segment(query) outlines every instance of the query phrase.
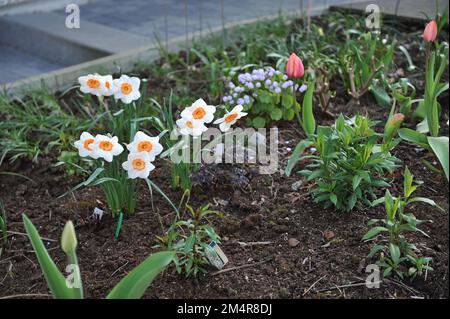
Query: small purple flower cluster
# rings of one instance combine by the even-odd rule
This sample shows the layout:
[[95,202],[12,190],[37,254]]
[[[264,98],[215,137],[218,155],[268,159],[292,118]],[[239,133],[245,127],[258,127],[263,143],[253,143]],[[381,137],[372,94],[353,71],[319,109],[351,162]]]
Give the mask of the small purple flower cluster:
[[238,75],[238,83],[228,82],[229,91],[223,98],[223,102],[232,105],[238,104],[242,105],[251,104],[252,100],[250,96],[254,99],[258,97],[258,90],[267,90],[272,93],[276,94],[280,94],[284,91],[293,92],[294,89],[299,92],[303,92],[307,89],[306,85],[299,85],[288,79],[288,76],[277,70],[271,67],[268,67],[264,69],[256,69],[249,73],[243,73]]

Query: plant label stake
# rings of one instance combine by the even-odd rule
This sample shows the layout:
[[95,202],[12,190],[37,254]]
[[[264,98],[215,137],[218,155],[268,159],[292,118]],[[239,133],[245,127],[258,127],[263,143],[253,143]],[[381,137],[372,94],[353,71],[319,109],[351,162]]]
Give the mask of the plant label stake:
[[117,240],[118,237],[120,232],[123,219],[123,212],[120,212],[119,218],[115,234],[115,239]]
[[220,270],[221,269],[228,263],[228,259],[224,253],[214,240],[208,245],[208,249],[206,251],[206,256],[211,265],[215,266],[216,268]]
[[104,211],[100,209],[97,207],[95,207],[93,212],[91,216],[91,218],[95,221],[101,221],[101,220],[103,216]]

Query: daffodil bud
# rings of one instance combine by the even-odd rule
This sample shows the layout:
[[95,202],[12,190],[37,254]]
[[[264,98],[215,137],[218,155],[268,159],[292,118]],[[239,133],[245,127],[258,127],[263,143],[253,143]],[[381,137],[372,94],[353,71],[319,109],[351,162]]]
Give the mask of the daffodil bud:
[[62,249],[66,254],[73,253],[75,250],[77,246],[77,241],[74,226],[72,222],[68,221],[65,226],[62,234],[61,241],[61,245]]

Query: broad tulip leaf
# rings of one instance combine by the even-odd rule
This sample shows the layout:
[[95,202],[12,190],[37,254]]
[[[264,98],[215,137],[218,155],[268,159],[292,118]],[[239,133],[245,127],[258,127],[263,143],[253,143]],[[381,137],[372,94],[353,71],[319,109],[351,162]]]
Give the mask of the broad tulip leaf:
[[411,129],[407,128],[401,128],[403,129],[399,129],[398,133],[399,135],[402,139],[415,144],[425,149],[430,150],[432,150],[431,149],[428,143],[427,137],[423,134]]
[[316,124],[315,119],[313,113],[313,95],[315,87],[315,83],[311,83],[308,87],[307,92],[306,92],[303,100],[302,115],[303,128],[307,135],[310,136],[314,134],[316,128]]
[[445,136],[441,136],[443,137],[428,137],[428,142],[431,148],[439,160],[445,173],[447,180],[449,180],[449,138]]
[[38,232],[33,224],[26,215],[22,215],[26,231],[31,242],[49,288],[55,298],[60,299],[76,299],[76,289],[67,287],[65,278],[59,270],[49,255],[42,241]]
[[156,276],[168,265],[175,259],[175,252],[159,252],[150,256],[135,268],[114,287],[107,297],[107,299],[137,299],[141,298]]

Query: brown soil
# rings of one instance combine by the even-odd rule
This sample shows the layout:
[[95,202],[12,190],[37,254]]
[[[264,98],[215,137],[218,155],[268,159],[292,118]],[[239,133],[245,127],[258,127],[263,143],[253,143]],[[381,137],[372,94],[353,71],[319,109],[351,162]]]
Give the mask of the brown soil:
[[[394,277],[383,281],[379,289],[369,289],[362,285],[346,287],[340,286],[364,282],[367,275],[364,271],[366,265],[375,262],[365,258],[372,244],[360,242],[367,229],[367,220],[384,216],[382,207],[347,213],[328,210],[314,203],[308,190],[312,186],[305,181],[294,191],[292,185],[303,179],[295,174],[288,178],[282,174],[260,175],[256,166],[246,165],[224,165],[204,167],[201,172],[212,170],[217,178],[206,180],[200,177],[192,192],[191,205],[195,207],[211,202],[213,208],[223,213],[224,217],[210,220],[222,239],[222,247],[230,261],[227,268],[245,265],[249,267],[217,274],[210,266],[207,274],[187,279],[171,268],[156,280],[146,294],[145,298],[409,298],[414,297],[449,298],[449,191],[446,179],[430,171],[421,163],[424,158],[432,159],[428,154],[402,142],[394,152],[423,184],[418,191],[418,195],[431,198],[445,208],[445,212],[420,204],[412,206],[411,210],[417,218],[427,221],[420,227],[431,236],[412,235],[408,237],[425,255],[433,258],[431,266],[435,269],[425,277],[402,281]],[[143,184],[140,188],[137,213],[126,217],[118,240],[113,240],[117,221],[107,213],[100,222],[91,222],[88,217],[95,206],[105,208],[102,192],[97,189],[85,189],[63,198],[56,198],[80,181],[66,176],[63,170],[54,166],[55,158],[50,156],[35,164],[23,161],[3,170],[17,172],[33,179],[36,183],[18,177],[0,175],[0,198],[6,207],[9,232],[8,243],[0,258],[0,297],[21,294],[49,294],[47,286],[23,226],[21,214],[28,214],[42,236],[53,240],[44,242],[60,269],[64,269],[67,260],[60,248],[59,239],[65,222],[70,219],[75,223],[79,244],[77,252],[80,264],[86,297],[103,298],[120,279],[156,249],[156,235],[162,235],[157,213],[161,215],[166,227],[173,218],[172,208],[159,196],[155,194],[153,212],[149,191]],[[295,123],[279,123],[280,133],[279,165],[283,169],[296,143],[303,137]],[[170,189],[169,164],[159,159],[151,177],[176,203],[181,199],[181,192]],[[358,111],[369,114],[372,119],[386,120],[387,110],[376,105],[371,97],[365,97]],[[332,112],[346,112],[345,99],[337,97]],[[402,177],[399,173],[390,192],[397,195],[402,189]],[[441,100],[444,110],[448,115],[448,93]],[[271,242],[264,245],[243,246],[242,243]],[[317,114],[319,123],[331,123],[332,119],[322,118]],[[335,83],[339,96],[344,96],[339,83]],[[298,239],[298,245],[291,247],[289,239]],[[448,136],[448,127],[444,124],[444,134]]]
[[[419,195],[431,198],[447,209],[445,213],[422,205],[415,205],[412,210],[418,218],[427,221],[422,227],[431,237],[414,236],[410,239],[428,256],[432,257],[434,271],[428,273],[427,279],[401,282],[395,279],[385,280],[378,290],[359,286],[339,289],[335,287],[365,281],[364,267],[372,261],[365,259],[371,245],[360,241],[367,229],[366,222],[372,218],[380,218],[384,213],[383,208],[347,213],[340,213],[313,203],[306,182],[295,192],[291,186],[302,178],[294,175],[288,178],[278,173],[271,175],[260,175],[257,168],[247,165],[210,167],[221,180],[204,181],[204,185],[194,187],[191,203],[194,207],[207,203],[219,203],[212,208],[223,212],[224,218],[211,220],[223,240],[223,249],[230,260],[228,267],[256,263],[251,267],[216,275],[214,269],[208,267],[209,273],[194,279],[185,279],[171,269],[158,278],[146,294],[148,298],[328,298],[407,298],[413,296],[436,298],[448,298],[448,254],[449,248],[448,191],[446,179],[430,172],[420,163],[425,154],[418,152],[412,146],[401,143],[394,153],[411,168],[417,180],[425,182],[419,189]],[[53,167],[54,159],[47,158],[38,165],[23,163],[16,170],[33,179],[37,184],[15,177],[1,177],[0,196],[7,210],[9,230],[24,233],[20,214],[26,213],[38,228],[41,235],[56,241],[45,241],[50,253],[63,270],[66,261],[58,242],[65,222],[69,219],[75,221],[79,242],[78,253],[87,297],[103,297],[129,271],[154,250],[155,238],[161,231],[156,212],[152,211],[148,190],[141,186],[137,214],[126,217],[119,240],[115,241],[113,237],[117,221],[106,214],[100,223],[89,222],[88,217],[95,206],[104,207],[102,195],[98,189],[86,189],[61,199],[56,198],[76,182],[68,180],[61,169]],[[14,234],[9,237],[9,243],[0,259],[0,290],[2,296],[18,294],[45,294],[49,292],[27,237]],[[292,148],[300,138],[298,130],[287,122],[280,125],[280,166],[284,167]],[[170,169],[165,162],[159,161],[152,177],[175,202],[180,199],[180,192],[171,190],[166,172]],[[167,226],[174,217],[171,208],[163,199],[155,195],[154,204]],[[395,194],[401,191],[402,179],[399,175],[390,191]],[[272,242],[268,245],[242,246],[237,242]],[[374,117],[382,111],[372,104],[371,113]],[[300,243],[293,248],[288,243],[292,237]],[[235,178],[239,178],[243,181],[238,187]]]

